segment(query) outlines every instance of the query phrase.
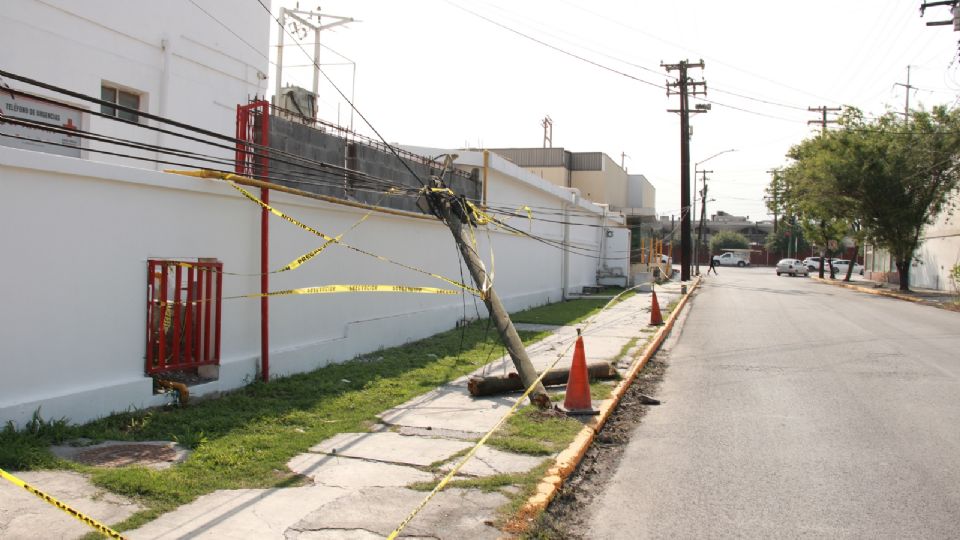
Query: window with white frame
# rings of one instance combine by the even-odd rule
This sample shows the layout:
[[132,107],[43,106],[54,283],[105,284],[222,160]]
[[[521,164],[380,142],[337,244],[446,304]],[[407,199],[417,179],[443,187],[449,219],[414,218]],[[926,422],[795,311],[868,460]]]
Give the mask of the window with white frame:
[[[141,104],[141,94],[130,90],[124,89],[105,83],[101,84],[101,100],[132,109],[140,110]],[[103,104],[101,106],[101,113],[124,120],[135,122],[139,122],[139,114]]]

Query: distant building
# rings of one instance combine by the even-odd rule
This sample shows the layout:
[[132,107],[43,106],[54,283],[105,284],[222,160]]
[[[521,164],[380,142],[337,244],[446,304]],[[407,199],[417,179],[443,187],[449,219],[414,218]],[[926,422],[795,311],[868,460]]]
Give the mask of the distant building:
[[[750,221],[748,216],[735,216],[722,211],[719,211],[703,224],[703,241],[708,244],[713,235],[723,231],[730,231],[742,234],[749,240],[751,244],[763,245],[767,236],[774,229],[772,220],[758,221]],[[663,234],[669,236],[672,230],[674,237],[679,238],[679,223],[678,218],[671,216],[660,216],[659,221],[660,228]],[[698,232],[700,225],[699,221],[694,221],[692,229],[695,236]]]
[[571,152],[561,148],[497,148],[489,150],[524,168],[557,186],[578,189],[582,197],[596,203],[608,205],[611,212],[620,212],[627,220],[628,224],[655,220],[655,187],[641,174],[629,174],[603,152]]

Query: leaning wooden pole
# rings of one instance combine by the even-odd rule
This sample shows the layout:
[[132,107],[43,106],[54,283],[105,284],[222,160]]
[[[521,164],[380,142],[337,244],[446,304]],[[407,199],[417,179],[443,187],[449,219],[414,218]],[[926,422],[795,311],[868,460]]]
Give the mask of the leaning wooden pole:
[[[483,294],[482,299],[503,343],[507,350],[525,388],[536,385],[529,395],[530,401],[541,408],[550,408],[550,399],[543,385],[537,381],[538,375],[508,314],[488,279],[487,274],[480,258],[465,236],[463,221],[460,216],[466,213],[466,209],[461,206],[458,211],[453,205],[460,205],[461,201],[445,190],[442,181],[435,177],[434,181],[439,191],[427,194],[431,209],[449,228],[474,281]],[[453,160],[448,156],[448,165]]]

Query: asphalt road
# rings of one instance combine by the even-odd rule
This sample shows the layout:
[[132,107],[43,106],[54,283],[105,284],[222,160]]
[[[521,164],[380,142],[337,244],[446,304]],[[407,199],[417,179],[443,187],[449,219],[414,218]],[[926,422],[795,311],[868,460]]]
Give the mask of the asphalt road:
[[658,396],[664,403],[652,409],[637,428],[603,496],[584,508],[590,538],[960,538],[960,314],[818,283],[808,278],[777,277],[771,268],[720,268],[719,276],[710,276],[694,298],[679,335],[667,352],[669,365]]

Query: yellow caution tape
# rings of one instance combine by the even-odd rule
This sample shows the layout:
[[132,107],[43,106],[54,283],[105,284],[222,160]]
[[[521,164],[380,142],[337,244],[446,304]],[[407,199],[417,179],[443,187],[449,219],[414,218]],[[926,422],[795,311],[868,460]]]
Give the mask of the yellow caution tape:
[[[215,178],[225,181],[240,192],[245,197],[267,211],[305,230],[322,238],[326,241],[324,245],[296,259],[283,268],[269,273],[277,273],[297,268],[321,252],[332,243],[337,243],[346,248],[391,264],[441,280],[481,298],[486,295],[483,291],[452,279],[377,255],[340,241],[342,234],[334,238],[303,223],[272,207],[232,181],[235,178],[239,179],[244,177],[238,175],[205,170],[195,171],[180,171],[168,170],[168,172],[190,176],[206,178]],[[425,188],[425,191],[440,192],[454,194],[449,188]],[[369,217],[373,209],[350,228],[351,230]],[[227,272],[220,272],[226,275],[232,275],[253,276],[262,274],[235,274]],[[188,267],[191,263],[180,263]]]
[[528,226],[531,231],[532,231],[532,210],[528,205],[524,205],[519,208],[519,210],[523,210],[526,211],[528,218]]
[[340,237],[334,238],[310,227],[272,207],[236,184],[228,180],[229,184],[240,192],[247,198],[277,216],[285,220],[330,242],[336,242],[349,249],[391,264],[397,265],[407,269],[439,279],[482,298],[484,294],[479,290],[456,281],[412,266],[401,263],[379,255],[374,254],[338,241]]
[[459,293],[454,290],[429,287],[421,287],[397,285],[375,285],[353,284],[351,285],[331,285],[292,289],[263,293],[257,293],[223,298],[225,299],[271,297],[276,296],[342,293],[357,292],[386,292],[407,293],[426,294],[455,295]]
[[[459,471],[476,453],[509,417],[513,415],[547,374],[572,348],[577,340],[571,340],[563,351],[559,353],[552,363],[546,367],[517,400],[513,405],[483,437],[474,445],[433,489],[388,536],[386,540],[395,540],[400,533],[415,517],[451,480]],[[604,310],[619,301],[620,297],[633,290],[638,289],[642,285],[637,285],[623,291],[607,302],[600,311]],[[583,331],[593,323],[593,317],[584,325]]]
[[111,538],[122,539],[126,538],[121,534],[96,520],[78,511],[16,477],[0,468],[0,477],[9,481],[15,485],[24,489],[63,511],[96,530],[98,532]]

